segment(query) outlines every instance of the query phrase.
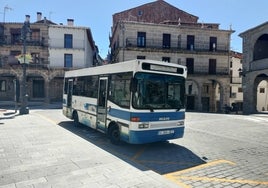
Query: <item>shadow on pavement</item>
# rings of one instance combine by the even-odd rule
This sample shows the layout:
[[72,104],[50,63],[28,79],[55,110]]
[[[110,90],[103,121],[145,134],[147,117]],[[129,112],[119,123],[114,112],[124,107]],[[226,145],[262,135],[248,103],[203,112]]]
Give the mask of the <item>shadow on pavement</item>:
[[167,142],[169,141],[146,144],[137,145],[122,143],[119,145],[113,145],[109,140],[106,135],[88,127],[84,126],[76,127],[73,125],[73,121],[65,121],[59,123],[59,127],[60,126],[88,141],[93,144],[102,149],[116,156],[132,165],[141,170],[152,170],[160,174],[165,174],[186,169],[206,163],[206,162],[192,152],[188,149],[182,146]]

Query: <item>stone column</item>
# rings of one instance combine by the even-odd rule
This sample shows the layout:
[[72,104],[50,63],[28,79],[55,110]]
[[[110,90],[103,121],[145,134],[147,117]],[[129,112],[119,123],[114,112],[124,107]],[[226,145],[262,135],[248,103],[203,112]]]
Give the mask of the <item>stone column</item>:
[[197,111],[201,112],[202,110],[202,84],[198,83],[197,85],[198,89],[197,100]]
[[256,86],[254,86],[254,81],[250,75],[250,73],[248,74],[246,74],[244,78],[243,76],[243,114],[249,115],[247,114],[255,113],[256,111],[256,101],[255,103],[256,97],[256,89],[255,91]]
[[222,89],[221,88],[220,99],[220,103],[222,109],[225,105],[225,104],[229,106],[230,102],[230,86],[228,82],[228,84],[224,83],[223,84],[221,87]]

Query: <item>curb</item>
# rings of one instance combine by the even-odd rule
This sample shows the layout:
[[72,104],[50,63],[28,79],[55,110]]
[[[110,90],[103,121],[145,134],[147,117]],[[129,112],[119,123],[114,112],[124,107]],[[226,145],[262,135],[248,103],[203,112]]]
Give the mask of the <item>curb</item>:
[[19,112],[17,110],[17,112],[13,110],[0,109],[0,120],[3,119],[11,119],[15,117],[17,115],[18,115]]

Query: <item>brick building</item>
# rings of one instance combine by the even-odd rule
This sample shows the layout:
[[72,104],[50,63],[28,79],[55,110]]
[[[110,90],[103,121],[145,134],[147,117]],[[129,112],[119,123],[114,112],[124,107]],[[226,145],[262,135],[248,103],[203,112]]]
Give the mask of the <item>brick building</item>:
[[[242,82],[243,84],[244,102],[243,113],[246,114],[257,113],[258,96],[258,92],[260,95],[264,94],[264,99],[262,109],[268,110],[267,82],[268,80],[268,21],[262,24],[248,30],[244,32],[239,35],[243,40],[243,67],[242,72],[243,78]],[[264,84],[264,87],[258,87],[262,81],[266,81],[266,84]]]
[[[223,30],[219,28],[219,24],[213,23],[198,23],[198,17],[188,13],[173,6],[162,0],[158,0],[134,8],[117,13],[113,15],[113,23],[110,40],[111,54],[111,59],[112,63],[134,59],[149,59],[160,60],[185,65],[188,67],[188,76],[186,89],[187,93],[187,109],[190,110],[212,112],[221,111],[224,104],[229,104],[230,86],[230,76],[229,72],[230,54],[230,37],[234,30]],[[220,91],[219,99],[216,98],[216,91]]]

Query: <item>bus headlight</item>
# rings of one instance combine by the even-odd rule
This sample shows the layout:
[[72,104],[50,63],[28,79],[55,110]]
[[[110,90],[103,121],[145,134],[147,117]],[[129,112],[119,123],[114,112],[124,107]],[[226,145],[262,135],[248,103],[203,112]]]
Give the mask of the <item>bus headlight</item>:
[[138,125],[139,129],[149,128],[149,123],[142,123]]
[[178,121],[177,124],[177,126],[184,126],[184,121]]

